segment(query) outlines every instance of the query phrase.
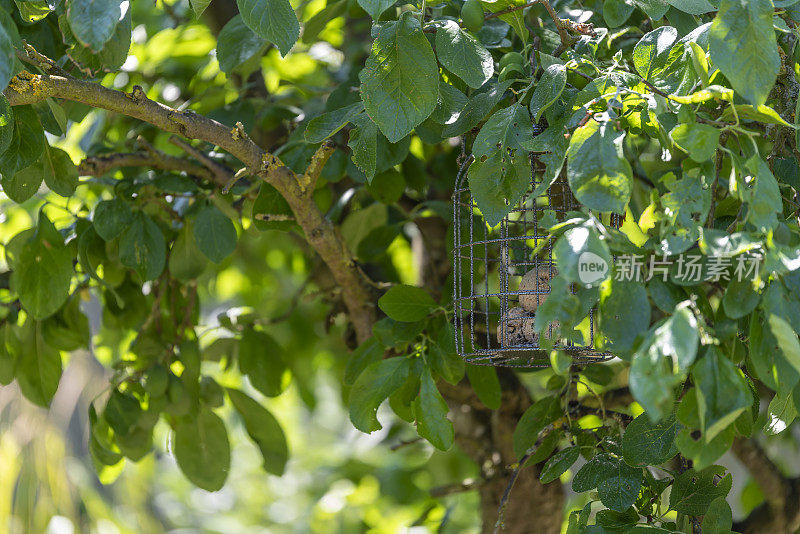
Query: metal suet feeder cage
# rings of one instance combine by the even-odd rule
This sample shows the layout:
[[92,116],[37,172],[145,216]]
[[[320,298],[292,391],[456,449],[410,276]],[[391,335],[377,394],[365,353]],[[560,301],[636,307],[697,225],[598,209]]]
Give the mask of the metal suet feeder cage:
[[[533,330],[535,309],[550,296],[551,287],[549,281],[557,275],[552,239],[548,239],[548,228],[540,221],[547,209],[560,221],[564,221],[567,212],[579,210],[579,206],[566,181],[559,177],[542,196],[534,197],[533,193],[542,180],[542,174],[534,157],[531,162],[531,182],[527,192],[495,228],[489,228],[478,210],[466,180],[469,157],[460,168],[456,181],[453,199],[454,217],[454,316],[457,353],[469,363],[485,365],[534,368],[549,366],[549,352],[544,350]],[[604,361],[612,356],[607,352],[597,349],[596,316],[593,308],[584,321],[584,344],[558,339],[552,348],[566,350],[576,364]],[[552,335],[555,327],[552,323],[543,334]],[[612,216],[612,225],[619,227],[619,217]],[[577,288],[572,285],[569,290],[574,294]]]

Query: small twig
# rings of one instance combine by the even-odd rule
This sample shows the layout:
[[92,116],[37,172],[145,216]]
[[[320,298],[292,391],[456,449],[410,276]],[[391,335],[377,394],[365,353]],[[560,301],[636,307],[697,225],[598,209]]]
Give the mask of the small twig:
[[287,309],[285,312],[275,317],[257,321],[262,325],[274,324],[288,320],[298,307],[301,298],[313,279],[314,273],[312,272],[297,289],[294,293]]
[[486,20],[499,17],[517,11],[526,9],[535,5],[540,4],[544,7],[555,24],[561,40],[561,44],[555,50],[552,55],[558,57],[578,40],[578,38],[570,35],[570,31],[581,35],[595,35],[594,27],[590,24],[574,22],[568,19],[560,19],[548,0],[535,0],[526,4],[514,6],[492,13],[487,13],[484,18]]
[[430,490],[431,497],[437,498],[449,495],[471,491],[476,489],[482,484],[474,479],[467,479],[462,482],[443,486],[435,487]]
[[52,60],[36,51],[34,47],[27,43],[27,41],[23,40],[23,45],[24,51],[17,51],[17,56],[22,60],[39,68],[47,74],[53,74],[67,78],[72,78],[69,74],[60,67]]
[[298,180],[302,194],[313,194],[317,181],[323,170],[325,165],[335,150],[335,144],[329,140],[322,143],[313,156],[304,174],[298,176]]
[[417,437],[409,440],[404,440],[391,446],[390,449],[393,452],[410,445],[412,445],[422,441],[422,437]]
[[189,155],[200,162],[204,166],[209,169],[216,178],[216,182],[224,187],[228,183],[232,176],[232,172],[226,167],[217,162],[179,137],[172,135],[169,140],[172,144],[180,148]]

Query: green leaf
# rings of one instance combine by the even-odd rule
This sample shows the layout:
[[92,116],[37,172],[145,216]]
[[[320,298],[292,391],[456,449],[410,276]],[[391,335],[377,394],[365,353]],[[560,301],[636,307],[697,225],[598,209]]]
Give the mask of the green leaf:
[[475,200],[487,224],[493,227],[497,226],[510,211],[516,203],[529,188],[531,179],[530,168],[527,157],[507,158],[501,151],[497,151],[484,161],[474,160],[470,166],[468,172],[469,186]]
[[230,469],[231,451],[227,432],[224,422],[217,415],[207,408],[202,407],[195,418],[183,418],[174,426],[173,454],[181,470],[192,483],[199,487],[208,491],[219,491],[224,485]]
[[24,243],[16,261],[16,266],[11,275],[10,283],[12,290],[16,292],[24,309],[35,319],[41,320],[55,313],[68,299],[73,270],[72,262],[73,256],[71,252],[64,244],[61,236],[43,212],[40,213],[36,235]]
[[445,20],[437,30],[435,40],[436,52],[439,60],[444,67],[462,80],[470,87],[477,89],[490,79],[494,72],[494,64],[491,54],[476,40],[471,35],[461,30],[457,22],[450,20]]
[[415,340],[423,330],[424,324],[422,321],[414,322],[406,322],[396,321],[388,317],[385,317],[376,322],[373,326],[372,331],[377,341],[385,348],[403,348],[409,343]]
[[69,197],[74,194],[78,184],[78,170],[69,155],[64,150],[50,146],[45,142],[43,154],[38,163],[34,167],[41,170],[45,183],[50,190],[63,197]]
[[634,4],[645,12],[652,20],[657,21],[665,16],[669,6],[664,0],[633,0]]
[[675,144],[684,151],[688,153],[690,158],[695,161],[700,163],[710,160],[714,155],[719,144],[720,130],[707,124],[691,123],[689,124],[681,124],[675,127],[670,133],[670,137]]
[[227,23],[219,33],[216,52],[220,70],[230,75],[234,69],[265,49],[267,41],[252,30],[243,21],[241,15],[236,15]]
[[630,374],[629,385],[634,398],[643,406],[652,421],[660,421],[672,411],[674,400],[674,389],[683,379],[696,356],[699,337],[696,318],[686,305],[679,305],[672,316],[654,330],[648,342],[642,345],[633,356]]
[[755,153],[745,164],[745,172],[755,178],[755,186],[743,193],[744,199],[748,204],[747,222],[752,224],[761,231],[765,232],[774,228],[778,223],[777,215],[783,211],[783,202],[778,184],[767,163],[763,158]]
[[195,279],[203,273],[207,264],[207,260],[197,246],[194,238],[190,221],[187,221],[183,228],[179,231],[176,239],[171,248],[169,257],[168,268],[171,275],[183,282],[187,282]]
[[466,364],[466,373],[470,383],[477,396],[486,407],[492,410],[498,410],[501,405],[501,400],[502,392],[497,374],[493,366],[489,366]]
[[[533,137],[533,125],[527,110],[523,106],[515,104],[499,110],[489,118],[479,132],[473,144],[472,151],[477,160],[497,153],[512,152],[523,152],[525,144]],[[527,159],[521,155],[510,155],[511,159]]]
[[404,12],[399,20],[387,23],[381,27],[364,68],[359,74],[362,96],[367,113],[391,143],[396,143],[412,132],[414,128],[430,116],[438,102],[439,75],[436,60],[430,44],[421,30],[418,19],[410,12]]
[[770,329],[775,338],[782,353],[788,363],[800,374],[800,343],[796,334],[789,323],[779,316],[771,313],[768,318]]
[[567,174],[569,184],[578,201],[590,209],[606,212],[624,213],[631,196],[633,185],[633,173],[630,165],[622,153],[623,132],[615,132],[611,123],[599,123],[591,119],[587,124],[577,129],[572,137],[567,154],[568,165]]
[[546,130],[524,144],[524,148],[533,152],[537,153],[537,159],[546,166],[542,176],[542,180],[536,187],[530,196],[537,197],[546,193],[549,188],[559,176],[563,167],[570,142],[569,136],[565,135],[567,131],[565,127],[566,118],[549,125]]
[[80,308],[81,297],[74,294],[63,307],[55,314],[42,322],[42,335],[47,344],[57,350],[70,351],[86,348],[89,344],[91,336],[88,319]]
[[359,375],[350,393],[349,404],[350,419],[354,426],[363,432],[370,433],[383,428],[376,416],[377,410],[381,403],[404,384],[410,372],[410,358],[400,356],[381,360],[370,365]]
[[62,362],[60,352],[47,345],[43,340],[40,324],[29,317],[25,323],[15,334],[19,341],[15,372],[17,382],[23,395],[30,401],[39,406],[48,408],[57,390],[62,372]]
[[788,395],[775,395],[768,405],[766,423],[763,430],[764,434],[768,436],[780,434],[790,427],[792,423],[797,417],[798,413],[797,408],[797,403],[794,399],[796,389]]
[[567,280],[580,283],[587,287],[597,287],[611,275],[611,255],[607,245],[601,238],[594,225],[589,223],[568,229],[558,239],[554,247],[554,254],[557,258],[558,272],[564,276]]
[[366,113],[354,116],[352,119],[355,128],[350,131],[348,145],[352,152],[352,158],[357,167],[365,174],[368,182],[370,182],[376,173],[377,163],[377,151],[378,127],[370,118]]
[[267,41],[276,45],[282,56],[286,56],[297,41],[300,33],[300,26],[289,0],[236,0],[244,23],[258,35]]
[[117,435],[128,435],[138,424],[143,411],[139,402],[132,394],[115,389],[110,395],[103,413],[103,418],[106,420]]
[[211,0],[188,0],[194,12],[196,17],[199,18],[203,13],[211,2]]
[[626,428],[622,441],[622,451],[624,459],[629,465],[644,467],[663,464],[677,454],[677,449],[675,445],[675,439],[680,427],[674,415],[669,417],[658,423],[653,423],[646,414],[642,414],[632,421]]
[[38,191],[41,186],[43,177],[41,169],[35,164],[24,169],[9,177],[4,176],[0,179],[0,183],[2,190],[8,198],[19,204],[23,203],[33,197]]
[[513,434],[514,451],[517,458],[522,458],[525,454],[537,441],[539,434],[545,427],[558,419],[562,416],[562,412],[559,398],[554,396],[550,396],[543,398],[536,402],[525,411],[518,422]]
[[724,113],[721,115],[719,120],[735,120],[735,116],[742,120],[747,120],[760,122],[766,124],[777,124],[788,127],[797,128],[798,126],[789,123],[773,109],[765,105],[756,106],[744,104],[736,104],[726,108]]
[[269,397],[279,396],[285,389],[288,384],[284,377],[287,367],[283,357],[283,349],[272,337],[265,333],[248,328],[244,331],[239,346],[239,368],[242,373],[247,375],[252,385],[263,394]]
[[358,0],[358,4],[368,13],[373,20],[377,20],[384,11],[396,3],[396,0]]
[[196,243],[201,252],[214,263],[220,263],[236,250],[237,238],[236,229],[232,221],[213,204],[209,204],[198,212],[194,221],[193,232]]
[[485,91],[472,95],[464,107],[446,125],[441,134],[446,137],[454,137],[459,136],[477,126],[492,110],[500,101],[503,97],[506,91],[512,82],[508,81],[493,85]]
[[335,134],[345,126],[357,115],[365,108],[363,102],[357,102],[355,103],[333,111],[328,112],[316,117],[309,122],[304,133],[305,140],[310,143],[320,143]]
[[[698,411],[704,438],[708,442],[734,421],[738,416],[752,405],[752,398],[749,388],[734,364],[729,360],[714,346],[709,346],[705,355],[693,366],[692,377],[697,389],[697,397]],[[798,363],[800,363],[800,345],[798,345]]]
[[76,42],[73,46],[67,49],[67,55],[79,68],[83,73],[94,76],[101,72],[108,72],[115,71],[123,65],[127,58],[130,50],[132,33],[131,28],[131,9],[128,9],[123,19],[118,22],[113,34],[100,51],[96,52]]
[[608,453],[600,453],[587,462],[576,474],[572,482],[572,489],[577,492],[584,492],[597,488],[601,501],[606,507],[623,513],[635,502],[640,490],[643,476],[641,469],[629,466],[623,460]]
[[77,40],[95,52],[101,51],[106,43],[112,36],[121,17],[121,0],[69,0],[67,7],[67,19],[73,34]]
[[379,361],[383,358],[385,350],[383,346],[378,341],[374,335],[359,346],[350,356],[345,367],[344,382],[347,385],[353,385],[365,368],[371,364]]
[[644,35],[634,48],[633,55],[633,59],[634,65],[641,76],[646,80],[650,81],[657,75],[663,72],[667,68],[670,57],[670,51],[678,37],[678,33],[676,29],[670,26],[663,26]]
[[449,323],[445,323],[438,331],[435,341],[429,345],[428,360],[432,371],[448,382],[455,385],[464,377],[465,369],[465,365],[464,361],[457,353],[455,343],[455,334],[453,325]]
[[631,3],[624,0],[604,0],[602,12],[604,20],[605,20],[609,28],[616,28],[624,24],[629,18],[635,9],[635,6]]
[[269,411],[253,399],[239,390],[228,388],[227,392],[232,404],[243,420],[248,434],[258,447],[263,457],[263,469],[269,473],[279,476],[284,474],[289,452],[285,435],[279,423]]
[[505,13],[499,16],[500,20],[510,25],[518,36],[526,43],[529,35],[525,22],[525,19],[523,10],[517,9],[506,12],[505,11],[513,7],[518,7],[525,4],[519,0],[486,0],[481,2],[484,8],[492,13],[505,12]]
[[725,313],[728,317],[735,319],[739,319],[748,315],[754,310],[760,300],[760,296],[753,287],[753,282],[747,279],[739,280],[733,277],[728,284],[722,302]]
[[702,524],[703,531],[712,534],[727,534],[731,533],[732,525],[732,512],[730,507],[724,497],[718,497],[712,501],[703,517]]
[[134,269],[143,280],[152,280],[156,278],[163,272],[166,261],[166,246],[163,235],[155,222],[143,212],[137,212],[130,223],[120,236],[119,247],[119,259],[124,266]]
[[755,105],[763,105],[776,80],[780,65],[780,61],[773,23],[773,3],[769,0],[722,0],[717,14],[711,26],[709,37],[709,48],[711,60],[732,84],[734,89]]
[[106,200],[99,202],[95,208],[93,215],[93,225],[98,235],[106,241],[112,240],[119,236],[134,220],[134,215],[128,203],[123,200],[118,196],[111,200]]
[[705,440],[705,435],[699,432],[700,435],[695,438],[695,433],[689,428],[683,428],[678,434],[676,438],[676,444],[680,453],[687,459],[692,461],[694,468],[700,470],[704,469],[712,465],[724,454],[729,451],[733,444],[733,440],[736,433],[734,425],[725,428],[712,439]]
[[[7,149],[0,157],[0,172],[3,176],[3,186],[19,171],[28,167],[34,163],[43,152],[45,143],[44,132],[36,112],[31,106],[19,106],[14,108],[14,130],[11,142]],[[41,183],[41,177],[38,182]]]
[[[4,153],[11,144],[14,131],[14,116],[13,109],[4,95],[0,92],[0,155]],[[2,82],[2,75],[0,72],[0,82]],[[2,24],[0,24],[0,32],[2,32]],[[4,53],[0,49],[0,54]]]
[[385,312],[389,317],[397,321],[412,322],[422,320],[431,312],[436,308],[436,303],[430,295],[424,290],[413,286],[405,285],[398,285],[393,287],[379,299],[378,304],[381,310]]
[[436,108],[429,119],[441,125],[448,125],[456,120],[469,101],[466,95],[457,88],[443,81],[440,81],[439,90],[439,99]]
[[694,15],[699,15],[713,12],[717,10],[717,8],[707,0],[666,0],[669,4],[686,13]]
[[259,231],[274,230],[279,230],[286,231],[298,226],[294,220],[294,215],[286,199],[271,185],[265,182],[261,184],[258,195],[254,201],[252,211],[253,224]]
[[527,151],[522,147],[533,135],[532,123],[527,110],[521,105],[515,104],[499,110],[487,120],[473,143],[473,153],[474,159],[468,171],[469,187],[487,224],[494,227],[499,223],[528,189],[531,181],[531,172]]
[[566,66],[561,64],[552,64],[547,67],[536,84],[534,92],[531,98],[530,106],[530,110],[535,122],[539,121],[543,112],[551,106],[561,95],[566,85]]
[[427,368],[422,372],[419,395],[412,405],[418,434],[427,440],[437,448],[446,451],[452,447],[454,440],[454,430],[452,422],[447,419],[448,407],[438,390],[429,369]]
[[697,471],[693,469],[689,469],[676,477],[671,491],[669,505],[671,510],[691,516],[703,516],[713,501],[719,497],[726,497],[731,488],[732,480],[730,473],[726,473],[726,469],[721,466],[711,466],[701,471]]
[[580,454],[580,447],[570,447],[556,453],[547,461],[542,470],[540,476],[540,481],[544,484],[550,483],[558,478],[577,461]]
[[641,283],[611,280],[611,292],[603,297],[600,303],[601,330],[611,343],[610,350],[617,352],[627,353],[632,349],[637,336],[647,330],[650,326],[651,308],[646,289]]

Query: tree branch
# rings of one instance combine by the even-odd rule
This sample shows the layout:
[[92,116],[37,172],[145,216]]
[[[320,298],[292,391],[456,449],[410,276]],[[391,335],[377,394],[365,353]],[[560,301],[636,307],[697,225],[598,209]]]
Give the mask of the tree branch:
[[734,440],[732,451],[747,468],[761,489],[770,508],[779,511],[783,509],[790,494],[791,488],[790,481],[784,477],[777,467],[758,444],[752,439],[738,437]]
[[189,155],[201,163],[207,169],[211,172],[218,184],[224,185],[228,183],[234,174],[223,165],[215,161],[202,152],[198,150],[182,139],[174,135],[169,138],[169,142],[180,148]]
[[[341,288],[344,301],[359,340],[363,341],[371,336],[371,330],[376,314],[371,291],[359,270],[346,244],[332,223],[325,218],[311,198],[303,193],[297,176],[276,157],[262,149],[246,136],[241,136],[238,129],[229,127],[193,112],[176,110],[149,99],[141,87],[135,86],[130,94],[109,89],[97,83],[51,75],[36,75],[23,71],[13,78],[4,94],[12,106],[33,104],[51,97],[82,103],[132,117],[149,123],[165,131],[188,138],[207,141],[227,151],[244,163],[252,174],[274,186],[288,202],[309,243],[326,263]],[[34,62],[33,58],[26,56],[25,61]]]
[[214,177],[207,169],[188,160],[160,152],[156,155],[147,151],[139,151],[131,153],[117,153],[99,156],[87,157],[79,164],[78,168],[80,176],[101,176],[116,168],[127,167],[145,167],[169,171],[182,172],[209,181],[214,181]]
[[486,20],[499,17],[503,15],[517,11],[526,9],[535,5],[540,4],[546,9],[550,17],[553,21],[559,34],[561,40],[561,44],[553,53],[554,57],[558,57],[578,40],[578,38],[571,36],[569,32],[585,35],[595,35],[594,29],[591,24],[579,23],[566,19],[559,18],[557,13],[550,4],[549,0],[533,0],[533,1],[520,5],[513,6],[496,12],[486,14],[484,18]]
[[329,140],[322,143],[313,156],[302,179],[301,188],[309,195],[313,194],[319,177],[323,170],[325,165],[335,150],[335,144]]

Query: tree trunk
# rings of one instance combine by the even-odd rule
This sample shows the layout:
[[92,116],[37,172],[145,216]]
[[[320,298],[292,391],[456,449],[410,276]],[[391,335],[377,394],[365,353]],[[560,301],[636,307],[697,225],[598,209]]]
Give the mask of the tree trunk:
[[[513,447],[513,433],[517,423],[524,412],[532,403],[525,388],[511,371],[498,369],[503,389],[502,405],[499,411],[488,410],[479,400],[466,380],[455,386],[444,383],[440,384],[440,388],[453,413],[457,445],[479,465],[484,481],[479,487],[481,501],[482,533],[491,533],[495,531],[501,502],[510,482],[513,466],[517,460]],[[558,480],[546,485],[539,483],[540,465],[526,467],[520,473],[505,506],[501,532],[512,534],[558,534],[561,530],[565,497],[562,486]]]

